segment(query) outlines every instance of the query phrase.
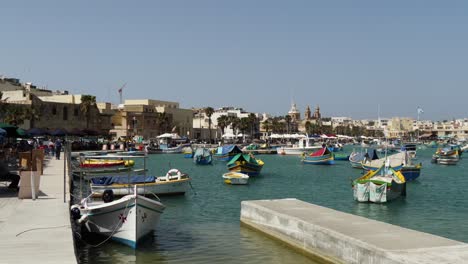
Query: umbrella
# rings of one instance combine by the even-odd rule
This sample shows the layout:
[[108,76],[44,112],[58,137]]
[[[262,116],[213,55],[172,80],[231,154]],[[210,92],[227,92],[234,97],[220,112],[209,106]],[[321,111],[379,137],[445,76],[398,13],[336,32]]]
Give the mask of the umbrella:
[[81,130],[83,134],[91,136],[95,136],[99,134],[99,132],[95,130],[91,129],[83,129]]
[[80,129],[76,128],[75,128],[71,130],[70,130],[68,134],[71,135],[78,136],[82,136],[86,134]]
[[0,129],[0,135],[2,135],[2,136],[7,134],[7,131],[5,129],[1,128]]
[[65,136],[67,133],[67,131],[63,129],[56,129],[52,131],[51,130],[50,135],[55,136]]
[[26,131],[26,134],[32,136],[41,136],[46,135],[49,133],[45,130],[40,128],[31,128]]
[[1,128],[6,131],[6,133],[5,137],[17,137],[18,135],[17,131],[17,127],[13,125],[5,123],[0,123],[0,128]]
[[26,131],[25,130],[21,128],[17,128],[16,130],[16,134],[21,137],[23,137],[27,135]]

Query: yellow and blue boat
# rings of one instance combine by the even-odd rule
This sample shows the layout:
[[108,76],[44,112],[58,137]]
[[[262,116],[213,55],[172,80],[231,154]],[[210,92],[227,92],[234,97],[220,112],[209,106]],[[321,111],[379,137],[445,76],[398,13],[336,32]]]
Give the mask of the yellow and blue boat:
[[263,167],[264,163],[261,159],[257,159],[251,154],[237,154],[228,162],[227,166],[229,171],[234,172],[238,172],[246,174],[250,176],[254,176],[259,175],[260,172]]

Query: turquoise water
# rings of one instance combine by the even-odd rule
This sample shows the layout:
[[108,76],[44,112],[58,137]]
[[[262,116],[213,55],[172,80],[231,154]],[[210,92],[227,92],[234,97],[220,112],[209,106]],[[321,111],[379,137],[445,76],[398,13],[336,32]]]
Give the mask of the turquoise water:
[[[257,155],[266,163],[259,177],[249,179],[249,185],[232,186],[224,183],[221,176],[226,170],[226,162],[216,162],[210,166],[196,166],[191,160],[177,154],[164,155],[160,154],[152,155],[148,158],[147,165],[151,173],[159,175],[165,174],[169,168],[177,168],[192,175],[193,190],[183,196],[160,197],[162,201],[167,207],[161,218],[160,228],[155,235],[146,239],[136,251],[112,241],[96,248],[78,241],[80,263],[169,263],[314,263],[313,261],[285,245],[262,234],[240,226],[240,201],[245,200],[294,198],[349,213],[461,241],[468,242],[468,231],[465,224],[468,213],[468,200],[464,189],[468,187],[468,158],[463,159],[455,166],[446,166],[429,163],[435,149],[418,150],[418,161],[423,163],[422,175],[417,180],[407,184],[407,197],[384,204],[368,204],[355,202],[352,197],[351,180],[362,175],[360,170],[351,168],[347,161],[338,161],[334,166],[303,165],[297,156]],[[102,241],[102,237],[87,237],[87,242],[96,244]]]

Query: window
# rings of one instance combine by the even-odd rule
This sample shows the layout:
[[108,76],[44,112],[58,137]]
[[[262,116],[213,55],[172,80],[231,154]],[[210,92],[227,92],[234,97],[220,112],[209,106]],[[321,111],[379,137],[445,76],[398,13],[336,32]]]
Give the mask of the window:
[[52,115],[56,115],[57,113],[57,111],[56,106],[52,106]]
[[79,111],[78,107],[75,107],[74,110],[74,116],[78,116],[79,115]]

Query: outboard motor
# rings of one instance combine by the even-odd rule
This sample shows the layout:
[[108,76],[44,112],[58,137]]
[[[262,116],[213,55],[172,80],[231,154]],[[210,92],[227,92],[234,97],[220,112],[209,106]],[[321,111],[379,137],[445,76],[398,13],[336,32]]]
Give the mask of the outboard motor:
[[108,203],[113,201],[114,199],[114,195],[112,190],[108,189],[109,190],[105,190],[103,194],[102,199],[105,202],[103,203]]

